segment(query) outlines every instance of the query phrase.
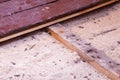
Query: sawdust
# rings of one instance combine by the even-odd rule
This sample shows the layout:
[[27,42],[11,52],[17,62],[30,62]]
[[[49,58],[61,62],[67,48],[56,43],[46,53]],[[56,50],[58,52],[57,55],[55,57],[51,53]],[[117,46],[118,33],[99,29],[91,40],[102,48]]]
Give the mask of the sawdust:
[[0,46],[0,80],[110,80],[103,75],[98,72],[86,62],[81,59],[77,54],[77,53],[72,51],[68,49],[63,45],[57,41],[52,37],[46,33],[44,32],[39,31],[35,33],[28,35],[24,37],[19,37],[21,38],[12,41]]

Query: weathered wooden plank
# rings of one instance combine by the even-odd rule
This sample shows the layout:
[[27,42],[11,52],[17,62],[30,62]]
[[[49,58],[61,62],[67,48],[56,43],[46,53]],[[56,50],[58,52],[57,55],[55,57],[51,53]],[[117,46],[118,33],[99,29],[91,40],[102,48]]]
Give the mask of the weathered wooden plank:
[[[85,3],[81,5],[75,6],[77,2],[78,3],[80,4],[83,1],[81,0],[80,2],[76,0],[74,2],[70,1],[69,2],[69,4],[73,5],[74,3],[74,7],[72,6],[61,8],[61,10],[63,10],[63,13],[60,11],[61,14],[57,14],[59,13],[59,11],[55,9],[59,9],[60,6],[58,8],[54,8],[53,10],[49,7],[52,6],[56,6],[61,5],[58,3],[61,3],[63,5],[67,5],[68,3],[64,3],[64,1],[60,0],[62,1],[60,1],[56,4],[52,5],[54,4],[49,4],[49,6],[47,5],[48,6],[44,6],[34,9],[35,12],[36,11],[38,11],[38,12],[39,13],[39,11],[42,11],[44,12],[40,14],[35,13],[37,14],[33,15],[33,13],[30,9],[30,11],[28,12],[24,12],[24,15],[21,15],[21,13],[17,13],[16,15],[11,15],[12,17],[2,19],[1,21],[0,19],[0,23],[2,23],[4,24],[1,24],[0,31],[1,36],[0,41],[1,42],[3,42],[4,41],[15,37],[18,36],[34,31],[47,26],[61,21],[66,20],[79,15],[82,14],[89,12],[96,9],[107,5],[115,2],[119,0],[113,0],[107,1],[103,3],[99,4],[95,6],[92,6],[86,9],[81,10],[82,5],[84,7],[85,5],[84,5]],[[49,19],[53,21],[48,21],[48,22],[39,26],[27,26],[28,24],[31,25],[36,23],[40,21],[37,20],[41,20],[39,19],[44,18],[42,19],[44,22],[44,19]],[[49,13],[47,12],[48,10],[52,12],[56,11],[57,12],[53,14],[49,14],[49,15],[51,15],[55,17],[56,14],[56,19],[52,20],[54,19],[51,17],[45,16],[47,17],[43,16],[45,15],[45,14],[44,13],[48,14]],[[73,13],[75,9],[73,8],[75,8],[81,11],[79,11],[72,14],[70,14],[72,10],[73,10]],[[63,15],[67,13],[68,12],[69,14],[67,16],[61,17],[60,16],[61,15]],[[89,4],[86,4],[86,7],[88,5],[90,5],[90,4],[88,0],[88,2]],[[25,25],[28,27],[23,26]],[[65,9],[66,12],[64,12]],[[28,14],[30,12],[29,16]],[[20,25],[17,24],[21,23],[20,24]],[[22,17],[25,16],[27,17]],[[58,16],[60,17],[59,19]],[[12,34],[15,33],[17,34]],[[42,15],[42,14],[44,14],[44,15]],[[12,25],[9,25],[10,24]],[[26,29],[27,28],[29,29]],[[20,30],[17,30],[18,29]]]
[[19,12],[21,12],[31,9],[41,6],[51,3],[56,1],[58,0],[13,0],[3,3],[0,4],[0,18],[1,18],[15,14]]
[[79,0],[70,0],[72,1],[66,0],[59,0],[59,1],[45,5],[31,9],[26,11],[20,12],[16,14],[14,14],[10,16],[5,17],[0,19],[0,36],[2,36],[11,32],[13,32],[22,28],[25,29],[23,28],[27,28],[27,26],[28,26],[42,22],[46,22],[44,21],[49,20],[56,17],[61,16],[64,14],[64,15],[68,13],[70,13],[74,11],[76,11],[80,9],[82,9],[86,7],[96,3],[97,2],[102,1],[100,0],[96,1],[92,0],[91,1]]
[[120,80],[120,40],[120,22],[119,24],[120,18],[119,20],[120,14],[120,3],[118,3],[118,4],[112,7],[109,7],[100,11],[97,11],[88,15],[73,20],[69,20],[68,22],[63,23],[54,25],[50,27],[49,26],[49,30],[54,37],[62,42],[71,49],[77,51],[79,54],[81,56],[98,70],[105,74],[113,80]]
[[0,0],[0,3],[2,3],[10,1],[11,0]]
[[59,34],[58,32],[55,28],[54,30],[54,27],[62,27],[61,25],[57,25],[52,28],[49,28],[49,31],[51,34],[53,36],[58,40],[64,44],[69,48],[79,53],[80,56],[89,63],[95,68],[99,71],[106,75],[113,80],[120,80],[119,75],[120,77],[120,72],[119,74],[120,68],[120,64],[118,63],[117,63],[110,58],[104,54],[105,53],[101,51],[92,46],[87,42],[78,37],[75,36],[75,34],[73,34],[70,32],[67,33],[69,34],[61,34],[61,31],[62,33],[64,32],[62,28],[62,30],[60,28],[59,30]]
[[85,61],[80,58],[77,53],[71,50],[70,50],[61,43],[60,43],[47,33],[40,30],[24,36],[22,36],[13,40],[9,41],[3,45],[0,44],[0,80],[111,80],[104,75],[100,73],[96,70],[90,65]]

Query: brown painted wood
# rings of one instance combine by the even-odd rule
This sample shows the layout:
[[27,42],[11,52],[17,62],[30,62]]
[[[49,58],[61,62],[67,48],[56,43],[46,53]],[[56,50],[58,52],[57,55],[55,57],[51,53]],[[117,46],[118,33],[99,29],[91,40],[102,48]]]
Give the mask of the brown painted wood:
[[44,5],[57,1],[58,0],[10,0],[12,1],[3,0],[8,2],[1,3],[0,6],[0,18],[7,16],[13,15],[13,14],[24,11],[34,8]]
[[94,5],[103,1],[109,1],[107,0],[88,0],[90,1],[86,0],[56,0],[58,1],[48,4],[38,7],[25,11],[14,14],[11,14],[11,15],[0,19],[0,36],[4,36],[11,33],[18,32],[20,29],[20,31],[30,27],[32,27],[30,26],[38,23],[42,23],[48,20],[50,20],[54,18],[57,18],[61,16],[75,12],[79,10],[86,9],[84,8],[91,7],[93,5]]
[[[21,35],[37,30],[42,28],[56,23],[59,22],[75,17],[80,15],[94,10],[99,8],[113,3],[117,1],[120,1],[118,0],[106,0],[105,2],[101,2],[101,0],[98,2],[99,4],[96,3],[96,6],[94,1],[93,5],[89,4],[87,5],[90,5],[85,8],[84,6],[86,5],[84,5],[85,3],[81,5],[79,5],[78,4],[77,9],[74,9],[76,6],[74,5],[74,8],[73,7],[73,5],[72,8],[73,9],[68,10],[71,6],[68,6],[63,8],[59,8],[60,9],[62,10],[67,9],[67,10],[69,12],[66,12],[59,14],[58,8],[57,8],[53,8],[51,9],[52,5],[53,6],[57,6],[61,4],[58,3],[62,2],[61,3],[63,2],[64,4],[62,5],[65,5],[64,1],[61,1],[56,4],[49,4],[49,6],[47,5],[42,6],[38,8],[36,8],[31,11],[31,10],[28,10],[28,12],[24,11],[25,12],[18,13],[14,15],[8,16],[10,18],[1,18],[0,21],[1,25],[0,30],[0,43],[4,41],[8,40],[12,38],[14,38]],[[54,15],[50,17],[50,15],[53,15],[48,13],[53,11],[54,11],[54,9],[55,9],[58,14],[55,15],[57,15],[58,16],[54,16],[55,14],[55,12]],[[35,23],[32,23],[38,21],[36,20],[40,20],[40,21],[37,22],[39,23],[43,23],[39,25],[29,26],[28,25],[32,25]],[[38,13],[33,16],[30,15],[34,13],[32,11],[39,11],[37,12],[35,13]],[[77,4],[75,2],[78,0],[74,0],[76,1],[73,3],[71,0],[71,4],[73,4]],[[39,12],[44,12],[40,14],[42,15],[40,15],[39,16]],[[26,27],[25,25],[27,21],[27,25]],[[49,17],[45,15],[48,14],[49,16]],[[82,6],[83,6],[83,8],[79,7]],[[42,20],[40,19],[44,19],[46,20]],[[20,14],[23,13],[23,15]],[[66,4],[68,4],[67,2]],[[7,26],[6,24],[7,22]],[[35,20],[32,20],[33,19]],[[19,25],[16,25],[17,24]]]
[[0,0],[0,3],[2,3],[10,1],[11,0]]

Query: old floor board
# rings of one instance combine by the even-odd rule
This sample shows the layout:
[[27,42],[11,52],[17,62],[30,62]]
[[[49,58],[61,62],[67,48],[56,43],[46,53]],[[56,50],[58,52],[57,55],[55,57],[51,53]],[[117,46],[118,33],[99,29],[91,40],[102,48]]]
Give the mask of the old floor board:
[[54,2],[56,2],[56,0],[10,0],[12,1],[5,2],[0,4],[0,18],[7,17],[5,16],[10,16],[17,13],[25,11],[38,7],[48,4]]
[[[39,6],[28,10],[21,11],[17,13],[13,13],[8,16],[4,16],[6,17],[0,19],[0,42],[13,38],[17,36],[18,36],[34,31],[47,26],[64,20],[77,16],[81,14],[83,14],[96,9],[104,6],[115,2],[119,0],[90,0],[92,1],[84,0],[69,0],[71,1],[63,0],[55,0],[54,2],[54,0],[48,4],[46,2],[46,5]],[[42,24],[38,27],[39,26],[32,26],[30,25],[39,24],[37,23]]]

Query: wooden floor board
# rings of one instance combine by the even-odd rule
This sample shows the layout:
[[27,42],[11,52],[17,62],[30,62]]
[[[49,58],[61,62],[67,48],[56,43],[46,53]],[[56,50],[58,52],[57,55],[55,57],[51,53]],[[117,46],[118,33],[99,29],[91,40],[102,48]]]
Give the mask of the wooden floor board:
[[[0,27],[0,35],[1,33],[0,42],[2,42],[18,36],[31,32],[42,28],[58,22],[59,22],[72,18],[76,16],[78,16],[82,14],[86,13],[99,8],[113,3],[119,0],[112,0],[108,1],[98,5],[85,9],[72,14],[64,16],[65,17],[61,17],[56,19],[43,24],[38,26],[39,25],[35,26],[24,27],[26,24],[26,26],[31,24],[35,24],[36,22],[37,20],[38,22],[38,18],[32,19],[28,21],[29,17],[27,18],[17,18],[20,17],[18,13],[15,18],[15,15],[14,18],[16,20],[13,20],[14,22],[12,22],[11,21],[12,18],[8,19],[8,18],[1,20],[0,21],[2,21],[1,24],[2,27]],[[18,25],[20,22],[21,24],[23,19],[25,19],[25,20],[24,24],[22,24]],[[8,23],[13,23],[11,25],[7,26],[6,25],[10,24]],[[20,32],[19,30],[17,31],[16,29],[21,29]],[[27,13],[24,14],[27,16]],[[33,23],[30,22],[33,21]],[[14,26],[14,23],[16,24]],[[9,26],[10,29],[8,29]],[[29,29],[24,29],[26,28],[27,28]],[[16,26],[17,27],[13,27],[15,26]],[[7,34],[10,33],[12,34]],[[3,26],[2,24],[3,22]],[[24,28],[22,29],[20,28]],[[31,14],[32,16],[32,13]],[[29,15],[30,17],[30,14]],[[4,23],[5,22],[7,23]]]
[[7,1],[8,2],[1,3],[0,6],[0,18],[7,17],[5,16],[10,16],[16,13],[17,13],[29,10],[40,6],[45,5],[52,2],[55,2],[57,0],[10,0],[12,1],[7,0],[3,0],[3,1]]

